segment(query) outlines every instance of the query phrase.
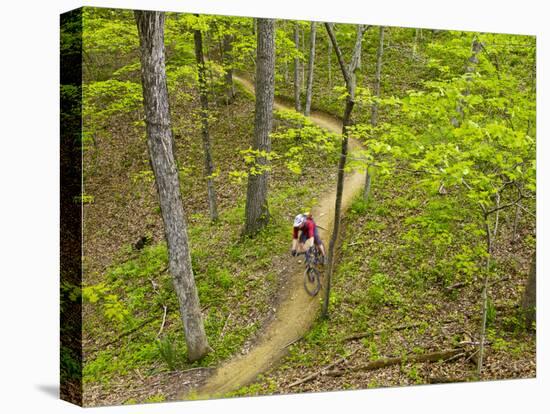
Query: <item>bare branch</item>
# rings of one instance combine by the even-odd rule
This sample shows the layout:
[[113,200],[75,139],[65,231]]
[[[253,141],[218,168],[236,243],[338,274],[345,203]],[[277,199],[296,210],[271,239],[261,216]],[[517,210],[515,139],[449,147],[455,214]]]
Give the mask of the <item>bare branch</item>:
[[344,357],[340,358],[334,362],[311,374],[300,380],[294,382],[289,385],[289,388],[299,385],[312,380],[321,375],[330,369],[339,364],[346,361],[350,357],[356,353],[361,348],[357,348],[348,355]]
[[163,316],[162,323],[158,332],[156,336],[156,338],[158,338],[162,332],[165,325],[167,312],[167,306],[165,305],[163,305],[164,309],[164,312]]
[[346,85],[350,85],[352,81],[351,76],[345,63],[340,49],[337,42],[333,29],[333,23],[325,23],[325,27],[326,29],[338,59],[339,64],[346,83]]

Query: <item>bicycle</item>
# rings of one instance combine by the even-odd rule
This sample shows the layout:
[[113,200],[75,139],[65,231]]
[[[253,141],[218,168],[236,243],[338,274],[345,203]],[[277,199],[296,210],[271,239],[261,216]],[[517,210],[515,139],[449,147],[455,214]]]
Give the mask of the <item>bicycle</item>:
[[320,281],[321,274],[317,267],[317,265],[323,262],[323,259],[320,254],[316,246],[313,246],[304,252],[299,254],[305,254],[305,262],[306,268],[304,274],[304,287],[307,293],[311,296],[315,296],[320,291],[321,287],[321,279]]

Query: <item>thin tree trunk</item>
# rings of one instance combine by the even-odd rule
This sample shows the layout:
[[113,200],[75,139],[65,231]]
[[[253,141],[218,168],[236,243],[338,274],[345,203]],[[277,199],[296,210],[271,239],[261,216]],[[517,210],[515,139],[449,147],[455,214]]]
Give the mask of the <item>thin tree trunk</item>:
[[[272,125],[272,116],[274,97],[275,44],[275,24],[273,19],[257,19],[257,61],[255,83],[256,100],[255,113],[255,125],[253,149],[269,153],[271,149],[271,143],[269,135]],[[267,195],[268,187],[268,171],[264,170],[257,174],[250,174],[248,178],[247,196],[245,213],[246,217],[243,235],[254,235],[268,223],[269,215]],[[266,156],[259,156],[256,161],[260,168],[266,168],[269,162]]]
[[226,71],[225,76],[226,102],[227,105],[231,104],[235,98],[235,90],[233,80],[233,71],[232,64],[233,64],[231,55],[232,49],[233,35],[225,34],[223,38],[223,60],[225,71]]
[[325,26],[335,51],[345,80],[348,93],[343,119],[342,137],[341,152],[339,162],[335,206],[335,212],[333,230],[330,240],[328,255],[327,281],[322,310],[323,317],[328,317],[328,308],[333,270],[334,266],[334,255],[336,243],[338,239],[340,226],[342,197],[344,185],[344,170],[347,160],[348,142],[349,126],[351,126],[351,116],[354,104],[355,83],[352,78],[359,62],[361,43],[360,32],[362,37],[363,30],[358,28],[358,37],[350,65],[346,66],[336,40],[331,24],[325,22]]
[[208,119],[209,114],[208,99],[208,93],[207,89],[205,63],[203,53],[202,34],[200,30],[194,30],[195,52],[198,69],[199,94],[201,109],[200,115],[201,121],[201,127],[203,146],[205,158],[205,172],[207,179],[207,188],[210,217],[211,221],[216,221],[218,217],[216,193],[213,178],[214,170],[214,166],[212,158]]
[[143,94],[146,123],[147,140],[151,163],[155,178],[164,225],[169,255],[169,266],[180,307],[180,312],[183,323],[189,361],[195,361],[206,355],[210,350],[205,333],[201,313],[199,300],[193,274],[187,234],[187,227],[180,192],[180,186],[174,153],[174,144],[171,132],[168,98],[165,70],[164,43],[164,12],[134,11],[140,40]]
[[[377,53],[376,68],[374,90],[374,95],[378,98],[380,97],[381,83],[382,59],[383,55],[384,37],[384,32],[385,28],[381,25],[379,32],[379,43]],[[378,103],[374,102],[371,109],[371,125],[376,127],[378,120]]]
[[414,58],[415,56],[416,58],[417,51],[417,47],[419,35],[419,29],[417,28],[416,27],[415,34],[413,48],[412,54]]
[[[294,87],[295,109],[297,112],[301,112],[301,96],[300,73],[300,60],[298,56],[294,58]],[[299,49],[299,28],[297,22],[294,27],[294,39],[296,50],[297,52]]]
[[521,204],[521,201],[518,201],[517,206],[516,204],[515,210],[513,226],[513,231],[512,242],[516,243],[517,237],[517,233],[519,221]]
[[[500,210],[497,210],[495,214],[495,222],[493,232],[493,239],[495,240],[497,236],[498,231],[500,214]],[[496,208],[499,208],[500,206],[500,194],[497,192],[495,196],[496,198]]]
[[314,70],[315,50],[316,42],[316,23],[311,21],[310,42],[310,49],[308,65],[308,78],[306,94],[306,99],[304,115],[308,116],[310,115],[312,95],[313,82]]
[[525,319],[525,326],[527,330],[533,330],[533,324],[536,320],[536,250],[533,254],[529,276],[526,283],[526,286],[521,305],[522,309]]
[[[382,58],[383,54],[384,38],[384,33],[385,29],[383,25],[379,29],[379,43],[377,51],[376,70],[375,76],[374,91],[375,97],[380,98],[381,82]],[[368,199],[371,187],[372,176],[370,169],[370,165],[367,165],[366,171],[366,175],[364,191],[364,200]],[[378,122],[378,102],[373,102],[371,109],[371,125],[376,126]]]
[[[467,75],[471,75],[474,71],[479,61],[477,56],[482,49],[484,45],[476,39],[478,38],[474,38],[471,49],[472,53],[470,57],[466,66],[465,72]],[[461,97],[457,104],[456,111],[458,115],[452,118],[451,122],[454,127],[458,127],[464,118],[464,101]],[[470,94],[469,87],[468,85],[464,91],[462,91],[462,95],[466,96]],[[471,76],[467,77],[467,82],[471,82]]]
[[[301,63],[301,85],[302,89],[301,94],[305,94],[306,83],[305,70],[305,65]],[[301,52],[305,60],[305,54],[306,56],[305,49],[305,32],[303,28],[300,28],[301,48]]]
[[367,165],[366,174],[366,178],[364,190],[364,197],[363,197],[365,201],[369,199],[368,198],[370,193],[371,186],[372,176],[370,169],[371,168],[370,165]]
[[328,42],[328,77],[329,87],[332,91],[332,71],[331,66],[332,44],[329,37]]
[[347,69],[349,74],[350,84],[348,87],[348,91],[353,101],[355,98],[355,94],[357,79],[356,73],[361,66],[361,62],[362,40],[365,29],[365,25],[358,25],[356,32],[356,40],[350,64],[349,64]]
[[341,151],[338,167],[337,184],[335,206],[335,216],[332,235],[330,239],[328,255],[327,283],[323,305],[322,313],[325,318],[328,316],[328,308],[334,263],[334,253],[339,233],[341,218],[341,208],[344,183],[344,171],[347,159],[348,143],[348,126],[350,126],[351,115],[354,105],[354,101],[348,97],[345,108],[343,120],[343,125]]
[[478,378],[481,378],[481,374],[483,362],[485,337],[488,306],[488,292],[487,294],[488,286],[489,272],[492,248],[492,237],[490,228],[488,215],[484,213],[485,228],[486,236],[486,243],[487,255],[485,265],[485,273],[483,281],[482,298],[482,317],[480,329],[480,333],[479,348],[477,366],[477,372]]

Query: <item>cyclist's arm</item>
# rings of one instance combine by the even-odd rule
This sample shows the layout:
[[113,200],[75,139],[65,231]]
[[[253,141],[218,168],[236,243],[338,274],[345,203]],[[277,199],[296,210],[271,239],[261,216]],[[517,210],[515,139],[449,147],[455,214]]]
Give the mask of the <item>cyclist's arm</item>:
[[297,250],[298,240],[298,232],[299,232],[298,228],[294,227],[293,226],[293,231],[292,248],[291,246],[292,252],[295,252]]

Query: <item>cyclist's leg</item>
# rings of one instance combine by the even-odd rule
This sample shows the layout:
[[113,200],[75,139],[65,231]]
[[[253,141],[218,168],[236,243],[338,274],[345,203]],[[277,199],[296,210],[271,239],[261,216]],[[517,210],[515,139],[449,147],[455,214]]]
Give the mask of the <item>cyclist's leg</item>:
[[298,241],[297,252],[300,253],[304,253],[306,249],[305,248],[305,243],[307,240],[307,239],[306,235],[302,232],[301,231]]
[[324,245],[320,237],[319,236],[317,226],[315,229],[314,238],[314,242],[317,247],[319,250],[322,256],[325,256],[325,250]]

